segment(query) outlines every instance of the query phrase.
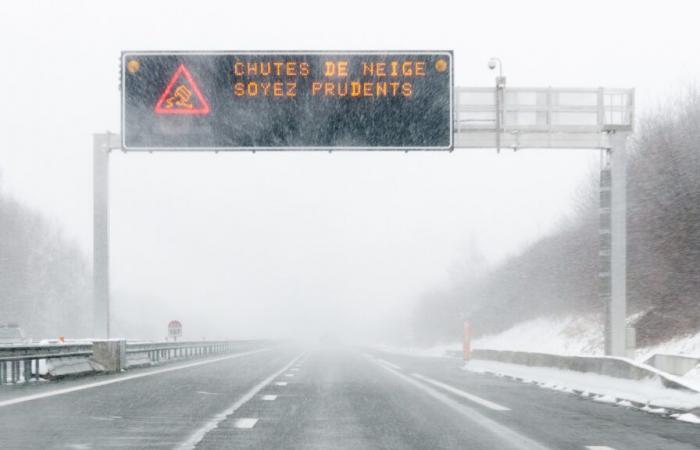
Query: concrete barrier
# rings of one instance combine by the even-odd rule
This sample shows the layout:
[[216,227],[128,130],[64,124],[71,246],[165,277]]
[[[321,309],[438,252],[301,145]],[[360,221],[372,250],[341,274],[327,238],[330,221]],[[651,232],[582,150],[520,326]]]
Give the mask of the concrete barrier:
[[662,354],[654,354],[644,362],[647,364],[659,370],[673,374],[673,375],[682,376],[694,369],[700,364],[700,358],[680,355]]
[[638,364],[624,358],[603,356],[572,356],[538,353],[477,349],[472,351],[472,359],[488,360],[529,366],[555,368],[572,371],[592,373],[631,380],[658,379],[668,388],[679,389],[694,392],[698,392],[674,377],[663,373],[653,367],[642,364]]
[[126,340],[113,339],[111,340],[94,340],[92,346],[92,360],[102,366],[106,372],[119,372],[127,368]]

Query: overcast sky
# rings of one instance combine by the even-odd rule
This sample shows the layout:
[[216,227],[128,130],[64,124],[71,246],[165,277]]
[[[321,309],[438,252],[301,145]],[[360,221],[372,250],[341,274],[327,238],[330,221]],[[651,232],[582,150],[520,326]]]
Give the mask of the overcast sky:
[[[405,312],[421,291],[443,285],[458,258],[474,240],[492,265],[531,242],[570,215],[575,193],[598,166],[598,152],[561,150],[506,152],[459,149],[452,153],[112,154],[112,277],[117,306],[127,318],[137,303],[139,324],[164,328],[168,319],[181,318],[190,337],[306,334],[311,337],[330,329],[344,336],[361,335],[383,318]],[[509,86],[636,87],[638,111],[643,114],[700,78],[696,2],[587,1],[411,2],[314,2],[122,1],[13,2],[2,6],[0,17],[0,188],[52,218],[90,255],[92,230],[91,133],[120,130],[119,57],[122,50],[452,49],[455,53],[455,77],[457,86],[491,86],[494,74],[485,67],[490,55],[502,58]]]

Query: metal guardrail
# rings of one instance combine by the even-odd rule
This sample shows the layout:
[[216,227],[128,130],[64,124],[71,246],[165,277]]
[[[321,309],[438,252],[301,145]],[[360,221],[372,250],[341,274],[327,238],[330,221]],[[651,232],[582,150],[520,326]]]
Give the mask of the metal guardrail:
[[85,344],[35,345],[19,346],[13,345],[0,347],[0,385],[8,383],[17,383],[21,381],[28,382],[33,379],[38,380],[41,378],[41,362],[54,358],[77,357],[88,357],[92,356],[92,344]]
[[202,357],[222,353],[226,353],[234,350],[236,342],[240,343],[240,341],[194,341],[190,342],[174,342],[152,343],[127,343],[127,355],[132,354],[147,354],[150,361],[155,364],[165,361],[176,359],[184,359],[196,357]]
[[[0,384],[13,384],[42,379],[47,372],[41,368],[48,360],[60,358],[90,358],[94,355],[91,342],[83,344],[25,345],[0,346]],[[241,341],[194,341],[190,342],[165,342],[127,343],[126,350],[127,355],[145,354],[152,365],[168,361],[201,357],[230,352],[240,347]]]

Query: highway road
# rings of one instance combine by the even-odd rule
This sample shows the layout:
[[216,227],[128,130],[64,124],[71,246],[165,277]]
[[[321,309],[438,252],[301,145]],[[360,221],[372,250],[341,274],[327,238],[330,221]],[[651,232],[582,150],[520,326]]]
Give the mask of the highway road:
[[290,345],[256,344],[231,354],[135,370],[122,374],[46,383],[40,386],[5,386],[0,389],[0,449],[119,449],[123,448],[214,449],[588,449],[596,450],[651,449],[675,450],[700,448],[700,426],[685,423],[613,405],[597,403],[571,395],[497,377],[464,372],[458,359],[423,358],[328,346],[306,349]]

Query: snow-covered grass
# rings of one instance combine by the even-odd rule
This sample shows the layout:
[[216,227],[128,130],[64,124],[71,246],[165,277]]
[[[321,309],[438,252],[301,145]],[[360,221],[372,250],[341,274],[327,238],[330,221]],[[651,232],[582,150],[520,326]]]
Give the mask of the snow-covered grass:
[[[472,341],[472,347],[476,349],[485,349],[548,353],[564,355],[602,355],[604,348],[603,323],[602,318],[597,315],[569,315],[571,316],[544,317],[522,322],[500,333],[480,337]],[[675,354],[700,357],[700,329],[696,334],[678,338],[653,346],[636,349],[634,360],[643,362],[655,353]]]
[[[681,390],[665,388],[659,378],[653,378],[642,380],[628,380],[590,373],[586,373],[545,367],[533,367],[493,361],[473,360],[465,364],[464,369],[475,373],[490,373],[500,376],[505,376],[518,379],[524,382],[535,383],[542,387],[580,395],[591,398],[596,401],[615,404],[628,407],[638,407],[652,413],[668,413],[667,409],[689,411],[700,407],[700,394]],[[676,414],[676,418],[692,423],[696,417],[692,414]]]
[[[602,319],[599,315],[569,315],[571,316],[544,317],[521,322],[502,332],[477,338],[472,340],[472,348],[545,353],[564,355],[581,355],[598,356],[604,354],[604,341]],[[650,356],[656,353],[674,354],[700,357],[700,329],[697,334],[679,338],[654,346],[636,349],[634,361],[645,362]],[[447,356],[462,352],[462,342],[442,344],[427,348],[411,347],[381,346],[379,350],[422,356]],[[700,376],[700,369],[696,369],[698,378]]]
[[697,334],[678,338],[653,346],[642,348],[637,350],[636,355],[636,360],[645,360],[656,353],[671,354],[690,356],[700,358],[700,330]]
[[500,333],[480,337],[472,341],[472,348],[477,349],[507,350],[514,351],[548,353],[564,355],[603,355],[604,341],[602,322],[597,316],[566,316],[564,317],[544,317],[522,322]]

